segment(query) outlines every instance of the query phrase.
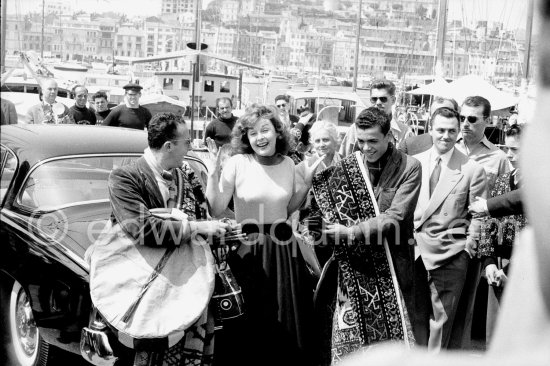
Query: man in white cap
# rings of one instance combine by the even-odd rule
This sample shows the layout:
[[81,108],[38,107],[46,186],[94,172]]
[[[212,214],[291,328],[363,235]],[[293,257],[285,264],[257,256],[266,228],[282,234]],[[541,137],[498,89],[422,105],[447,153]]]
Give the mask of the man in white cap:
[[143,89],[139,84],[131,83],[124,86],[125,92],[125,96],[124,103],[114,108],[104,120],[102,125],[109,126],[114,126],[138,129],[142,130],[146,128],[152,116],[148,109],[139,105],[139,99],[141,95],[141,90]]

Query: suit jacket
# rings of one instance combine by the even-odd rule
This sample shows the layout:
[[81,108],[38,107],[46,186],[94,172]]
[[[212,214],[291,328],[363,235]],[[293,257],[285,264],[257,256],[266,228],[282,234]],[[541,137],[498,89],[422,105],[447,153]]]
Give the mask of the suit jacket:
[[[175,245],[174,239],[180,239],[184,237],[186,228],[181,221],[163,219],[152,215],[149,209],[158,208],[164,208],[165,204],[153,172],[143,156],[139,159],[112,171],[109,177],[109,193],[112,211],[111,221],[120,223],[122,229],[134,239],[147,246],[168,246]],[[188,171],[184,170],[184,177],[191,181],[196,179],[190,167]],[[194,192],[185,192],[187,194],[197,196]],[[173,174],[176,178],[178,174]]]
[[479,240],[482,219],[473,219],[468,212],[469,203],[474,201],[476,196],[487,198],[486,175],[482,166],[455,149],[447,165],[443,165],[439,182],[430,199],[429,194],[429,183],[430,175],[429,168],[430,150],[414,156],[422,163],[422,185],[418,202],[414,215],[415,238],[424,263],[427,270],[435,269],[446,263],[451,257],[465,249],[467,238]]
[[522,201],[522,189],[516,185],[514,181],[516,177],[512,174],[510,174],[510,187],[511,191],[492,197],[487,200],[487,208],[490,216],[494,218],[498,218],[511,215],[519,215],[524,213]]
[[401,142],[398,147],[399,150],[411,156],[413,156],[428,150],[433,146],[432,136],[428,133],[424,133],[424,134],[416,136],[412,136],[402,141]]
[[18,118],[15,106],[12,102],[6,99],[2,98],[0,101],[1,101],[1,105],[2,119],[0,123],[3,125],[6,124],[17,124],[18,122]]
[[[40,103],[29,108],[29,109],[26,116],[26,123],[33,124],[39,124],[43,122],[45,118],[45,114],[43,109],[43,105],[44,104]],[[64,117],[68,115],[69,111],[68,107],[63,104],[62,104],[64,108],[64,111],[62,115]]]
[[360,224],[363,235],[370,239],[371,244],[380,242],[379,232],[387,239],[390,246],[408,247],[409,239],[413,239],[413,226],[414,212],[419,195],[422,176],[421,166],[419,161],[393,148],[392,154],[382,172],[377,186],[373,187],[374,192],[380,211],[380,215]]

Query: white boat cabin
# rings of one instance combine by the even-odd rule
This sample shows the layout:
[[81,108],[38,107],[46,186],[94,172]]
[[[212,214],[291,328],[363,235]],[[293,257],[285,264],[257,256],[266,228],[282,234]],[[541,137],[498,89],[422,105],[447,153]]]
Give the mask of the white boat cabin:
[[[230,75],[211,73],[205,73],[200,76],[199,80],[195,85],[195,106],[200,106],[201,109],[206,107],[215,110],[217,98],[224,97],[231,98],[235,107],[239,92],[239,77]],[[179,71],[161,71],[155,73],[158,85],[162,86],[163,94],[184,102],[191,104],[193,76],[191,72]]]
[[326,90],[290,90],[285,93],[290,97],[290,113],[297,115],[299,107],[308,106],[312,112],[317,113],[317,120],[326,120],[331,121],[338,126],[349,126],[353,123],[360,112],[367,107],[358,95],[353,92],[341,92]]

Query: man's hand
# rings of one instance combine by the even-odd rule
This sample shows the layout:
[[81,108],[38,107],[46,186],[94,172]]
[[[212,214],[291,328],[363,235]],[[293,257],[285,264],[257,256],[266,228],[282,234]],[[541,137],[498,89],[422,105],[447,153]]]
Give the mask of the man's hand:
[[475,217],[482,217],[489,216],[489,214],[487,206],[487,200],[481,197],[476,197],[476,201],[473,202],[469,205],[468,209],[470,214],[471,214]]
[[329,235],[329,236],[334,238],[335,243],[337,243],[343,238],[348,239],[348,240],[354,237],[354,232],[353,227],[348,227],[344,225],[340,224],[328,224],[327,226],[326,224],[326,229],[322,231],[325,234]]
[[497,274],[499,270],[495,264],[489,264],[485,269],[485,274],[487,279],[488,285],[498,284],[497,283]]
[[469,254],[470,258],[474,258],[477,252],[477,249],[478,245],[476,240],[469,237],[467,237],[466,242],[465,248],[464,250]]
[[193,233],[200,234],[206,236],[222,236],[226,234],[226,232],[231,231],[231,225],[230,223],[215,220],[211,221],[190,221],[190,227]]

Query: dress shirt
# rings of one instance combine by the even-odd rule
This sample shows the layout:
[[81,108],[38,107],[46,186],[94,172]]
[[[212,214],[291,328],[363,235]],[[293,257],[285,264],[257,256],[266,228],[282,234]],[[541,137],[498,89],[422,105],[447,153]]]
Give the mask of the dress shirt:
[[455,146],[457,149],[466,155],[471,159],[482,165],[487,175],[488,187],[489,192],[494,186],[497,177],[502,174],[509,172],[511,169],[511,165],[505,153],[492,143],[484,136],[479,143],[472,147],[466,146],[463,138],[460,134]]
[[430,154],[430,164],[429,169],[430,177],[437,163],[438,158],[441,158],[441,164],[442,168],[447,166],[451,158],[454,151],[454,147],[450,149],[450,150],[442,155],[439,155],[436,149],[432,146]]
[[163,198],[164,204],[165,202],[165,207],[168,207],[168,201],[170,197],[169,188],[169,182],[162,177],[163,169],[157,162],[150,148],[146,148],[144,152],[144,157],[154,174],[158,186]]

